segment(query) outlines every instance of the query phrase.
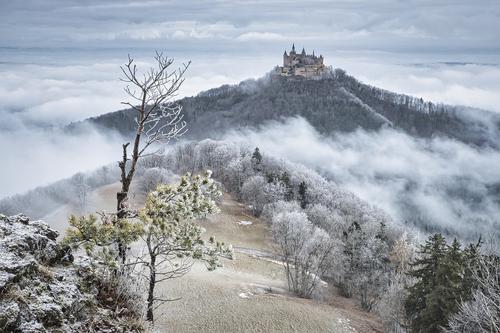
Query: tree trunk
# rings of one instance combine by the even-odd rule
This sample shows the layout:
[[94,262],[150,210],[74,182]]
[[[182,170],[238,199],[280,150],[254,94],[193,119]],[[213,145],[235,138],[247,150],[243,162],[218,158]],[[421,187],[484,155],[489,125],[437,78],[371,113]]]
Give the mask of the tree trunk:
[[156,282],[155,265],[155,257],[151,255],[150,269],[150,273],[149,286],[147,304],[147,321],[153,322],[154,318],[154,290]]
[[[118,164],[121,171],[121,180],[122,186],[121,191],[117,193],[117,224],[119,221],[127,216],[127,208],[128,192],[130,187],[131,181],[130,171],[127,176],[126,167],[128,159],[127,154],[128,143],[122,145],[123,150],[123,154],[122,159]],[[118,257],[121,261],[123,265],[126,260],[126,245],[120,240],[118,240]]]
[[[125,205],[128,198],[127,195],[129,193],[121,191],[123,192],[117,192],[117,220],[118,218],[117,224],[122,219],[126,217],[126,211],[124,208],[124,203]],[[122,264],[124,264],[126,260],[126,245],[122,243],[124,242],[119,241],[117,245],[118,247],[118,254],[120,261],[121,259]]]

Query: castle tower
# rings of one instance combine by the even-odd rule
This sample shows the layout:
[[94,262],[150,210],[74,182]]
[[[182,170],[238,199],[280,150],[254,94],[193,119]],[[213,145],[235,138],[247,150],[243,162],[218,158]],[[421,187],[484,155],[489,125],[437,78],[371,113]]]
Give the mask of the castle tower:
[[305,48],[303,46],[303,49],[301,53],[302,56],[306,56]]
[[295,54],[296,53],[295,50],[295,46],[293,43],[291,53],[289,54]]
[[283,66],[289,66],[289,58],[287,54],[286,49],[283,55]]

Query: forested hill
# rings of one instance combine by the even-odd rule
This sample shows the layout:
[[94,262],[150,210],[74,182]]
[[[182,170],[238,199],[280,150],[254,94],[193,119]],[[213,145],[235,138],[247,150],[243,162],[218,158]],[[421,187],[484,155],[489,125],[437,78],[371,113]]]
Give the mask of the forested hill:
[[[494,113],[477,109],[433,104],[414,97],[393,93],[361,83],[338,68],[330,77],[320,80],[274,79],[264,78],[257,80],[248,80],[233,86],[226,85],[203,92],[196,96],[185,98],[179,101],[184,106],[185,119],[189,125],[189,137],[198,139],[207,137],[216,138],[229,129],[235,129],[245,126],[258,126],[269,120],[279,120],[287,117],[300,116],[306,119],[319,131],[325,135],[340,131],[352,131],[358,128],[373,130],[386,126],[398,128],[414,136],[425,137],[440,135],[457,139],[463,142],[497,147],[500,137],[500,116]],[[130,134],[134,129],[134,112],[130,109],[110,113],[69,125],[68,130],[76,130],[84,124],[88,122],[106,130],[114,129],[124,134]]]

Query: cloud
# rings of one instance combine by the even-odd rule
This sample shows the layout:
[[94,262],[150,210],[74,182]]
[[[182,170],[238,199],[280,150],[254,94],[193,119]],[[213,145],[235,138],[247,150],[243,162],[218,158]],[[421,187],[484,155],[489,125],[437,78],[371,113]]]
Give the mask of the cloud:
[[382,208],[400,223],[413,223],[454,233],[464,238],[473,239],[479,235],[500,230],[498,216],[500,205],[494,187],[500,185],[500,170],[491,166],[500,164],[500,152],[488,149],[477,149],[452,140],[438,138],[427,140],[413,138],[403,133],[390,129],[374,132],[358,131],[329,138],[322,136],[303,118],[294,118],[281,123],[271,123],[263,126],[258,130],[248,130],[238,133],[233,132],[225,136],[227,140],[258,146],[263,153],[278,157],[283,157],[319,170],[332,178],[343,187],[370,203]]
[[33,128],[21,128],[14,132],[8,131],[0,131],[0,150],[5,158],[2,161],[0,180],[1,184],[0,191],[0,198],[10,195],[24,192],[37,186],[45,185],[80,172],[90,171],[97,167],[111,163],[119,158],[121,144],[123,140],[115,136],[105,136],[89,128],[85,133],[75,134],[66,133],[56,130],[44,130]]
[[119,69],[118,65],[102,64],[92,64],[88,65],[68,65],[56,66],[48,65],[0,66],[0,71],[5,79],[0,82],[0,114],[14,113],[17,118],[26,124],[37,123],[48,125],[63,125],[69,122],[112,111],[120,108],[120,102],[125,97],[120,83],[117,79],[119,75]]
[[290,40],[290,38],[288,38],[282,35],[277,33],[267,32],[248,32],[240,35],[236,38],[237,40],[244,41],[283,41]]
[[500,112],[500,95],[496,92],[500,91],[500,66],[493,64],[469,63],[450,63],[434,62],[432,58],[420,63],[405,63],[405,56],[400,56],[398,60],[389,59],[381,60],[379,55],[367,60],[345,57],[334,59],[338,61],[334,65],[344,68],[352,75],[366,83],[392,91],[419,97],[438,103],[442,103],[454,105],[464,105],[493,111]]

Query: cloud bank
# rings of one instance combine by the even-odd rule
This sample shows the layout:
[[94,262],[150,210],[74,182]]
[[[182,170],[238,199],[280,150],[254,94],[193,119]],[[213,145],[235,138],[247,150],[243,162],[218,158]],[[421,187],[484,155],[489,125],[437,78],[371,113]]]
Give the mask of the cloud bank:
[[78,172],[90,171],[99,166],[105,165],[119,159],[121,138],[113,136],[105,136],[96,132],[89,128],[84,134],[73,135],[56,130],[29,129],[25,128],[12,132],[0,132],[0,149],[3,157],[1,165],[0,185],[0,198],[11,195],[24,192],[38,186],[47,184],[70,176]]
[[500,187],[500,170],[492,166],[500,165],[500,152],[487,149],[480,150],[455,141],[439,138],[428,140],[413,138],[403,133],[390,129],[374,132],[358,131],[329,138],[322,136],[304,119],[294,118],[282,123],[271,123],[258,129],[228,134],[225,139],[259,147],[263,153],[283,157],[319,170],[359,197],[385,210],[399,223],[416,225],[429,231],[440,230],[466,238],[473,239],[480,235],[495,234],[499,237],[500,223],[498,216],[500,209],[498,194]]

